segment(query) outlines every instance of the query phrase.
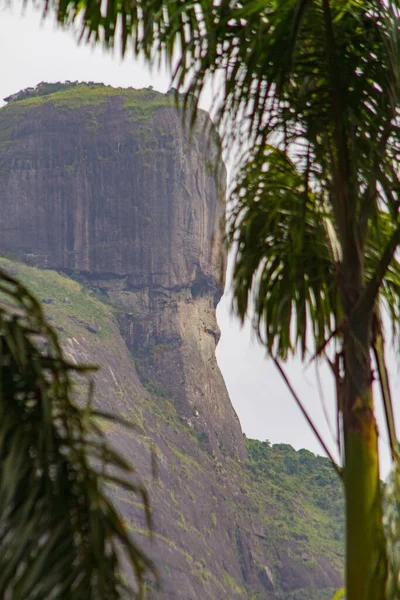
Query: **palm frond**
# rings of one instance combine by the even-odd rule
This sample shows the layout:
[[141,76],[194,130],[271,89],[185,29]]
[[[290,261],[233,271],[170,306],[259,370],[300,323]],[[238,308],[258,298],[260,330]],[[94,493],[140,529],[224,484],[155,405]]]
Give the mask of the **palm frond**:
[[233,194],[235,206],[230,219],[229,241],[236,249],[234,276],[234,293],[236,309],[242,320],[251,304],[254,311],[254,320],[261,339],[265,342],[270,353],[285,358],[288,352],[295,352],[299,345],[303,356],[309,346],[307,339],[311,329],[316,344],[320,345],[335,331],[340,321],[340,312],[335,281],[335,263],[329,248],[324,221],[328,216],[305,183],[304,176],[298,172],[288,156],[283,152],[270,147],[263,151],[264,162],[249,159],[241,172]]
[[[337,273],[341,268],[342,255],[331,212],[327,209],[324,194],[319,195],[313,190],[306,176],[307,166],[303,165],[304,173],[299,172],[291,158],[282,150],[267,146],[252,150],[245,162],[232,193],[234,207],[229,218],[228,241],[235,250],[234,283],[234,305],[237,313],[243,320],[249,308],[254,317],[254,323],[259,335],[271,354],[285,358],[288,352],[295,352],[299,346],[303,355],[314,346],[306,340],[311,331],[316,348],[339,333],[343,319]],[[369,230],[365,253],[365,269],[366,287],[375,274],[384,248],[388,243],[397,227],[387,210],[378,210]],[[394,334],[399,335],[400,264],[393,258],[382,280],[380,296],[390,313]]]
[[147,492],[124,459],[109,447],[91,416],[90,406],[78,406],[72,400],[72,380],[90,369],[69,364],[65,359],[56,335],[47,323],[39,304],[23,285],[2,270],[0,274],[0,596],[5,599],[26,600],[65,598],[71,600],[120,599],[128,589],[123,583],[121,571],[121,553],[126,557],[136,583],[131,593],[141,598],[144,573],[156,571],[151,561],[131,538],[106,492],[108,482],[118,481],[142,499],[146,512],[147,524],[151,525]]
[[[369,229],[368,244],[367,242],[368,250],[365,268],[365,274],[367,285],[375,275],[380,261],[382,257],[382,250],[386,246],[396,230],[397,225],[391,214],[385,210],[378,211],[377,217],[373,225]],[[389,317],[392,328],[392,335],[395,342],[400,343],[400,264],[395,254],[387,267],[379,291],[379,297],[381,301],[382,309],[384,309]]]

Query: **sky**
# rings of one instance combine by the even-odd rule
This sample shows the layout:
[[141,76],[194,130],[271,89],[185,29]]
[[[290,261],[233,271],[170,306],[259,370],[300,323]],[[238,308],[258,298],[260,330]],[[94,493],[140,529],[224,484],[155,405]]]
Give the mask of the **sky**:
[[[72,32],[61,31],[50,19],[43,22],[38,11],[23,11],[15,1],[11,9],[2,5],[0,0],[0,55],[2,59],[0,70],[0,99],[27,87],[33,87],[42,81],[53,81],[76,80],[101,82],[117,87],[128,87],[141,88],[151,85],[161,92],[167,91],[170,85],[169,73],[155,71],[151,72],[138,61],[128,56],[122,62],[116,54],[106,53],[100,48],[93,49],[78,43]],[[321,455],[322,449],[305,421],[273,364],[266,356],[265,350],[255,341],[249,321],[242,326],[231,313],[231,299],[228,291],[218,307],[217,316],[222,335],[217,351],[217,358],[228,388],[232,402],[247,436],[277,443],[289,443],[297,449],[307,448]],[[334,404],[333,381],[329,372],[323,366],[319,370],[322,394],[318,389],[315,365],[304,368],[298,360],[293,360],[285,366],[287,373],[299,396],[314,420],[331,450],[335,448],[334,438],[323,408],[325,404],[332,426],[334,423]],[[394,397],[400,390],[400,377],[397,363],[392,352],[389,364]],[[388,454],[383,452],[382,466],[384,475],[388,467]],[[204,108],[209,108],[211,98],[206,96],[201,103]],[[380,428],[382,443],[386,441],[386,433],[382,424]]]

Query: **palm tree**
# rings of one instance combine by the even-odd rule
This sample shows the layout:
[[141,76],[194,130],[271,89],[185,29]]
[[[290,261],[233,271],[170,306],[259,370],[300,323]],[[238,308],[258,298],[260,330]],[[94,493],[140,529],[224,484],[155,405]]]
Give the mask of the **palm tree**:
[[[94,418],[111,418],[107,415],[91,410],[90,405],[79,407],[72,400],[72,382],[90,369],[73,365],[65,360],[55,333],[47,323],[39,304],[26,288],[4,270],[0,270],[0,597],[5,600],[48,600],[62,598],[73,600],[121,599],[130,591],[130,597],[142,598],[144,574],[154,574],[154,567],[149,559],[129,536],[120,516],[111,503],[106,492],[106,484],[121,485],[140,496],[147,511],[147,519],[150,526],[149,506],[146,490],[133,478],[131,468],[124,459],[108,446]],[[121,556],[132,570],[137,586],[132,590],[122,581]]]
[[397,333],[399,312],[400,282],[395,253],[400,239],[398,158],[399,148],[399,13],[397,0],[264,0],[136,0],[120,3],[81,0],[53,0],[58,20],[65,25],[78,25],[84,38],[110,47],[120,40],[123,54],[130,48],[150,62],[161,58],[174,69],[173,85],[185,93],[185,103],[195,114],[199,97],[209,78],[216,75],[218,83],[214,114],[225,148],[239,147],[232,193],[233,211],[229,219],[229,241],[236,253],[234,280],[235,308],[242,318],[253,303],[257,332],[278,364],[290,354],[326,356],[336,378],[338,437],[343,446],[343,476],[346,504],[346,592],[349,600],[384,599],[388,568],[392,565],[385,552],[374,399],[372,357],[376,357],[386,411],[393,459],[398,459],[388,382],[384,363],[381,312],[385,307]]

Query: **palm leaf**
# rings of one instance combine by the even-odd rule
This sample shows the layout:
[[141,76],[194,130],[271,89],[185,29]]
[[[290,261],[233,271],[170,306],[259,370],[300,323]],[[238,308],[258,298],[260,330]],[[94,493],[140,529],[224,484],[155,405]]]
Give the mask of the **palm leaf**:
[[230,221],[229,240],[236,248],[234,276],[234,293],[236,310],[243,320],[250,304],[253,303],[254,321],[260,337],[266,344],[270,353],[285,358],[289,352],[295,352],[299,345],[303,356],[309,346],[307,339],[311,328],[316,343],[320,345],[337,328],[340,318],[335,280],[335,265],[330,252],[324,221],[326,216],[304,184],[304,179],[284,152],[270,147],[264,151],[265,163],[260,165],[260,160],[249,160],[241,172],[233,195],[235,202]]
[[148,571],[156,574],[152,563],[128,533],[106,492],[107,482],[117,482],[142,498],[146,510],[147,522],[151,525],[147,493],[139,481],[135,481],[131,469],[124,459],[109,447],[95,423],[87,406],[78,406],[72,402],[72,378],[86,373],[89,368],[73,366],[65,360],[55,333],[46,322],[40,305],[20,283],[1,270],[0,277],[0,597],[21,600],[67,598],[71,600],[123,598],[126,590],[121,578],[121,552],[126,556],[136,582],[131,594],[141,597],[143,586],[143,575]]

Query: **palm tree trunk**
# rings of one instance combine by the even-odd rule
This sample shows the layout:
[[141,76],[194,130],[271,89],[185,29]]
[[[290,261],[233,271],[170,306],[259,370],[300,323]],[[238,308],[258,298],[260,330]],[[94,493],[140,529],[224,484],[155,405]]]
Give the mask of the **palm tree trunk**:
[[373,405],[372,380],[370,361],[370,318],[364,316],[347,331],[344,339],[345,365],[345,379],[343,409],[343,420],[345,463],[344,479],[346,510],[346,594],[347,600],[384,600],[385,594],[386,567],[379,472],[378,437]]

